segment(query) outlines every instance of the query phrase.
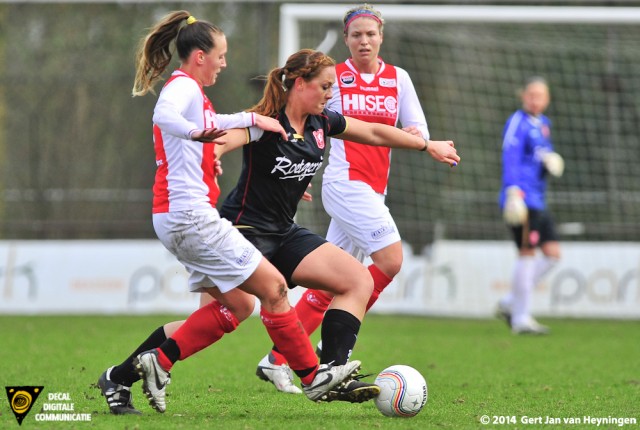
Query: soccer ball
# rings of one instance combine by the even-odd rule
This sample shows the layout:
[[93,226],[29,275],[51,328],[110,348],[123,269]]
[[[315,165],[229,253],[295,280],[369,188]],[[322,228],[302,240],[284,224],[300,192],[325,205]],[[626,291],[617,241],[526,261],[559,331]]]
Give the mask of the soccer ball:
[[375,384],[379,386],[381,391],[375,401],[377,408],[383,415],[391,417],[412,417],[419,413],[427,402],[428,394],[427,384],[423,376],[415,369],[406,365],[394,365],[383,370],[375,379]]

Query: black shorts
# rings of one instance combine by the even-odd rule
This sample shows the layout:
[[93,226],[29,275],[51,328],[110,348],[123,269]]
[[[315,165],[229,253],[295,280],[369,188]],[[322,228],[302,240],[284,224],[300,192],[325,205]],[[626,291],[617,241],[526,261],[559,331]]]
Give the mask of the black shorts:
[[554,222],[551,216],[547,211],[542,210],[529,210],[528,216],[528,220],[522,225],[511,227],[513,237],[518,249],[526,248],[531,249],[538,247],[547,242],[558,241],[559,239],[556,231]]
[[327,242],[326,239],[294,223],[290,230],[283,234],[261,232],[254,228],[239,228],[239,230],[284,276],[290,289],[298,286],[291,279],[293,273],[302,260],[310,253],[320,246]]

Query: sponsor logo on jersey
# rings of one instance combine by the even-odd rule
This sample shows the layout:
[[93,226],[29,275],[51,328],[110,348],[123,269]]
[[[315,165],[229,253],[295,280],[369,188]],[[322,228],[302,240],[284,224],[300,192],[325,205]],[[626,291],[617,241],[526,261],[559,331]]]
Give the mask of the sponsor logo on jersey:
[[342,97],[343,101],[343,112],[346,114],[351,111],[365,111],[373,113],[377,112],[382,113],[390,113],[395,114],[397,110],[397,99],[391,96],[367,94],[346,94]]
[[370,87],[366,86],[360,86],[360,90],[364,91],[373,92],[377,92],[379,91],[379,87],[377,86]]
[[384,103],[387,110],[388,111],[392,113],[396,113],[397,111],[397,99],[394,97],[389,96],[385,98]]
[[344,71],[340,76],[340,81],[343,87],[352,87],[356,85],[356,78],[355,74],[351,71]]
[[318,147],[320,149],[325,149],[324,131],[323,129],[319,129],[312,132],[315,139]]
[[205,129],[214,128],[215,128],[215,112],[214,112],[210,110],[205,110],[204,113],[204,120]]
[[318,162],[307,162],[303,159],[299,163],[295,163],[285,156],[280,157],[276,157],[276,164],[270,173],[274,174],[278,171],[281,175],[280,179],[296,179],[301,182],[306,177],[313,177],[322,166],[322,161]]
[[380,86],[385,87],[392,88],[397,86],[396,79],[382,78],[380,78],[379,82]]

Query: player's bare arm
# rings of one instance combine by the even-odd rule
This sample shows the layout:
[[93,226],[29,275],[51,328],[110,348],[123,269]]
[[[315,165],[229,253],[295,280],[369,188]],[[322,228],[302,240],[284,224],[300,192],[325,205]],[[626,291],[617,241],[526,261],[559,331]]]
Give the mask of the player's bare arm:
[[216,156],[218,159],[223,155],[247,144],[250,140],[249,129],[245,128],[243,129],[234,129],[226,130],[226,135],[222,138],[217,140],[216,143],[220,143],[214,149]]
[[[427,141],[427,146],[426,151],[431,155],[434,160],[452,165],[457,165],[459,159],[452,164],[451,161],[451,154],[450,148],[454,148],[454,142],[449,140],[445,141],[432,141]],[[412,126],[402,128],[402,130],[410,134],[417,136],[422,136],[421,132],[416,126]]]
[[385,146],[393,148],[398,148],[419,150],[426,151],[437,161],[445,163],[452,166],[456,165],[460,162],[460,158],[457,153],[453,141],[426,141],[422,137],[395,127],[381,124],[364,122],[347,116],[348,122],[348,126],[344,133],[336,137],[374,146]]
[[309,184],[301,199],[302,201],[306,201],[311,202],[313,199],[312,194],[308,191],[311,189],[312,185],[310,182]]

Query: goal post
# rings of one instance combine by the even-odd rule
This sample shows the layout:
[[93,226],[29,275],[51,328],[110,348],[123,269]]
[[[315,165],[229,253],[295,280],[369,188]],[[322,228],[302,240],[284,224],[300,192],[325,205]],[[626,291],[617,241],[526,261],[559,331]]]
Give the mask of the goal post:
[[[518,92],[526,78],[535,75],[544,76],[550,84],[552,100],[547,113],[553,123],[552,136],[556,149],[566,160],[565,176],[549,181],[548,203],[565,240],[640,241],[640,170],[640,81],[638,77],[640,28],[640,7],[546,6],[450,6],[377,4],[385,20],[384,39],[380,55],[388,62],[409,71],[427,117],[432,138],[454,140],[463,161],[456,169],[446,169],[430,160],[402,150],[394,150],[387,201],[403,237],[418,250],[438,238],[472,240],[505,240],[510,236],[501,219],[497,203],[501,172],[501,134],[505,121],[520,105]],[[342,62],[349,54],[342,40],[342,17],[351,4],[283,4],[280,10],[280,65],[284,64],[287,56],[303,47],[320,49]],[[328,221],[321,204],[300,207],[300,222],[322,231]],[[320,186],[315,186],[314,193],[320,198]]]
[[[535,6],[450,6],[381,4],[375,6],[382,14],[385,20],[395,21],[435,22],[518,23],[569,23],[573,24],[584,23],[600,24],[613,23],[619,24],[626,23],[631,24],[640,23],[640,8],[628,7],[605,7]],[[340,22],[349,6],[342,4],[317,4],[291,3],[282,5],[280,11],[279,54],[279,65],[283,65],[288,56],[300,49],[300,21]]]

